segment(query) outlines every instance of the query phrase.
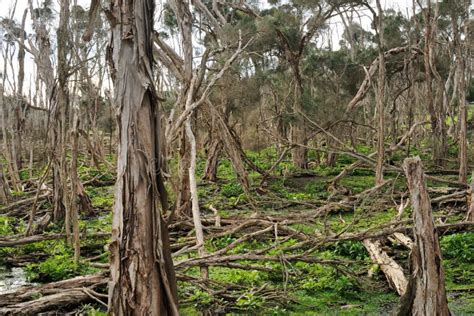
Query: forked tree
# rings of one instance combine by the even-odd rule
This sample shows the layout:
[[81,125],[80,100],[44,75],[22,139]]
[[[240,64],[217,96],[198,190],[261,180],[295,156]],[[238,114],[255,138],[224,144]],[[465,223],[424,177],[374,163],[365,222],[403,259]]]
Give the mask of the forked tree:
[[171,256],[168,232],[161,212],[166,196],[160,172],[160,162],[158,98],[155,89],[152,73],[152,38],[154,7],[154,0],[113,0],[107,13],[111,29],[111,34],[109,62],[115,88],[115,105],[120,113],[118,125],[119,139],[117,177],[113,215],[111,253],[111,280],[109,286],[109,314],[114,315],[178,315],[176,280]]

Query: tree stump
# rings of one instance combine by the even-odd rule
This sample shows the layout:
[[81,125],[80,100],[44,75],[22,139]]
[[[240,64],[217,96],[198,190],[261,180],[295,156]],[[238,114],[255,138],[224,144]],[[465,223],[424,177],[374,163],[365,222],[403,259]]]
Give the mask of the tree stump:
[[406,293],[402,298],[398,315],[440,315],[438,316],[451,315],[448,307],[444,281],[444,273],[442,265],[442,259],[438,236],[434,223],[431,206],[424,177],[422,163],[419,157],[405,159],[403,167],[407,180],[410,193],[413,210],[413,219],[414,223],[413,234],[415,238],[411,256],[411,278]]

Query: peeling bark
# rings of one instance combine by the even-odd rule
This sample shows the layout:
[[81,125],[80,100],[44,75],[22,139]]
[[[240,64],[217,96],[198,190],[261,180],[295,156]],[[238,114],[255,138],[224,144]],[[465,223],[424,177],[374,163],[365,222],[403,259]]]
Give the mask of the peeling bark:
[[405,159],[403,168],[407,178],[413,210],[413,218],[414,224],[413,233],[415,238],[411,256],[411,279],[408,286],[406,294],[402,299],[399,315],[451,315],[448,307],[444,281],[444,273],[442,265],[442,259],[438,236],[434,223],[431,206],[426,184],[421,159],[418,157]]
[[111,253],[111,280],[109,284],[109,315],[178,315],[176,280],[171,255],[168,231],[161,213],[162,208],[166,209],[166,197],[160,167],[159,125],[158,100],[153,82],[152,67],[152,39],[154,0],[113,0],[110,5],[109,21],[111,28],[109,63],[114,80],[115,94],[115,105],[119,111],[119,120],[118,124],[119,140],[117,178],[113,215]]

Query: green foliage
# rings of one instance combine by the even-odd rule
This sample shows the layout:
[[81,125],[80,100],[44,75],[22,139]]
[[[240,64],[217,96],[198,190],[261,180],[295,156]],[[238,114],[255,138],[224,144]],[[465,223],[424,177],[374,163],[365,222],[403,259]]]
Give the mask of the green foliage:
[[13,218],[8,217],[3,215],[0,215],[0,236],[5,236],[12,235],[15,233],[14,230],[14,224],[17,220]]
[[261,296],[259,296],[254,293],[249,292],[244,294],[238,298],[236,302],[236,306],[245,308],[248,312],[249,311],[255,310],[262,307],[265,301],[264,300]]
[[13,191],[15,190],[11,191],[11,195],[16,198],[20,198],[26,195],[26,193],[22,191]]
[[66,247],[65,248],[63,243],[59,243],[55,249],[57,254],[52,255],[42,262],[29,264],[25,267],[27,274],[28,280],[32,282],[52,282],[67,279],[76,276],[96,272],[97,270],[83,263],[75,264],[73,257],[73,251]]
[[337,242],[327,248],[327,249],[332,250],[334,254],[356,260],[363,260],[368,258],[368,254],[363,244],[359,241],[340,241],[342,242]]
[[95,306],[91,304],[84,304],[86,305],[82,305],[82,307],[80,311],[80,315],[95,316],[106,316],[107,314],[107,312],[103,310],[99,309]]
[[301,288],[308,292],[315,294],[331,291],[339,295],[349,295],[358,289],[354,281],[334,268],[329,266],[316,264],[312,265],[304,263],[298,263],[294,266],[305,272],[305,276],[301,281]]
[[351,189],[354,194],[360,193],[374,186],[374,176],[358,176],[356,177],[347,177],[341,180],[341,185]]
[[21,181],[25,181],[29,179],[29,171],[25,169],[24,169],[19,172],[19,176]]
[[103,167],[99,170],[93,166],[92,166],[85,163],[81,165],[80,165],[78,169],[78,174],[82,182],[83,181],[89,181],[91,180],[107,182],[113,182],[115,178],[115,177],[114,173]]
[[474,263],[474,233],[465,232],[442,237],[440,244],[444,258],[449,259],[455,259],[459,260],[463,262]]
[[238,197],[242,194],[244,193],[242,186],[238,183],[237,182],[234,182],[230,183],[222,185],[221,190],[221,194],[225,197],[229,198],[234,197]]
[[310,194],[316,199],[320,199],[327,198],[328,194],[328,193],[326,189],[327,184],[323,181],[312,181],[305,186],[305,192],[309,193]]
[[91,200],[93,208],[107,209],[111,209],[113,205],[114,202],[113,189],[112,187],[88,187],[87,186],[86,191]]

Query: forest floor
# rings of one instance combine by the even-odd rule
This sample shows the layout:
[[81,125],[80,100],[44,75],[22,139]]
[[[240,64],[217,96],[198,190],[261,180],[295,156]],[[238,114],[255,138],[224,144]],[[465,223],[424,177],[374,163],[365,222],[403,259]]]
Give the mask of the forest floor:
[[[200,262],[195,247],[192,220],[186,219],[172,224],[170,230],[178,279],[181,313],[185,315],[194,315],[200,312],[281,315],[331,315],[390,314],[396,307],[400,297],[389,285],[379,266],[374,264],[361,241],[367,238],[380,236],[385,251],[408,273],[409,249],[391,237],[390,231],[400,231],[410,235],[411,208],[409,204],[398,219],[399,207],[408,196],[405,180],[402,174],[394,171],[386,173],[386,184],[374,190],[374,172],[367,167],[353,170],[334,187],[328,181],[356,160],[340,154],[334,167],[315,166],[305,171],[294,169],[289,161],[282,161],[267,180],[261,183],[261,175],[255,172],[250,173],[251,189],[246,193],[237,180],[228,160],[221,160],[218,171],[219,183],[199,183],[200,204],[205,228],[207,257]],[[5,305],[2,296],[23,286],[37,285],[107,271],[108,253],[106,249],[109,238],[105,233],[110,232],[113,195],[114,170],[96,169],[84,157],[80,169],[80,176],[92,201],[94,213],[81,216],[80,229],[84,234],[81,244],[81,262],[74,265],[72,248],[62,239],[45,240],[0,248],[0,308]],[[473,226],[453,228],[441,230],[440,237],[450,309],[454,315],[474,315],[474,237]],[[447,165],[442,169],[425,163],[426,172],[448,182],[428,180],[436,224],[442,226],[462,222],[467,212],[465,188],[453,185],[457,178],[455,167]],[[28,207],[6,210],[0,206],[0,242],[21,240],[28,220]],[[105,315],[105,307],[94,298],[85,303],[56,307],[57,311],[74,311],[88,315]],[[264,170],[268,170],[276,159],[276,151],[268,150],[247,153],[255,164]],[[40,236],[52,236],[63,232],[59,226],[50,224]],[[48,199],[42,201],[38,219],[52,208]],[[209,280],[201,279],[200,266],[209,266]],[[33,190],[29,193],[16,193],[15,199],[20,201],[35,195]],[[402,153],[389,158],[393,165],[400,166]],[[205,161],[203,156],[198,165],[198,176],[202,175]],[[95,287],[95,293],[107,293],[104,284]],[[24,183],[30,182],[25,171],[22,175]],[[429,161],[429,157],[425,155],[423,161]],[[43,170],[38,170],[35,179]]]

